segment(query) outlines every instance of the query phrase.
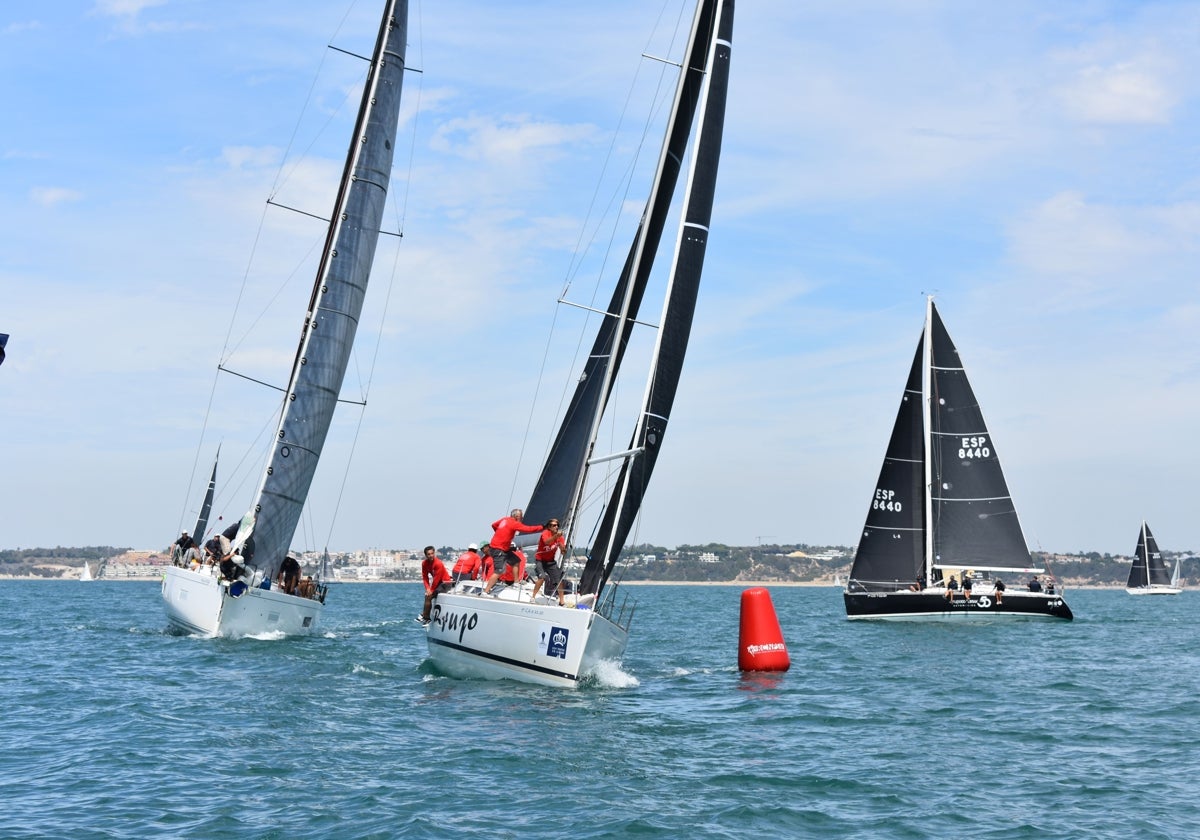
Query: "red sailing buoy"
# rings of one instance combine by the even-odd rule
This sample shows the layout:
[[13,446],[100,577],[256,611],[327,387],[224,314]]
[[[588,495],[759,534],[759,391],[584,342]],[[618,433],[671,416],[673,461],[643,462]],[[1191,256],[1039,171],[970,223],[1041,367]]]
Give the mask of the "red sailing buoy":
[[743,671],[787,671],[790,666],[790,659],[769,593],[766,588],[756,587],[742,592],[738,659],[739,669]]

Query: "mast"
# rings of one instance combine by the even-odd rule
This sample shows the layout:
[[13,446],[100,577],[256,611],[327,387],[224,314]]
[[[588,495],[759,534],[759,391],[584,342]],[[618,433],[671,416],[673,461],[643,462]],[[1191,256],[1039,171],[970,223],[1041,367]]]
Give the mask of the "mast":
[[407,0],[387,0],[384,9],[319,266],[313,287],[279,420],[273,449],[253,506],[256,549],[255,564],[271,579],[289,547],[305,502],[337,402],[359,320],[380,229],[390,177],[405,66]]
[[686,193],[665,302],[640,415],[622,469],[600,525],[581,580],[581,591],[599,594],[608,579],[636,517],[658,454],[674,401],[691,328],[706,249],[722,138],[732,44],[733,0],[705,0],[698,5],[689,42],[688,60],[680,76],[681,93],[690,76],[699,74],[702,96]]
[[923,536],[925,547],[925,571],[927,585],[933,585],[933,555],[934,547],[933,532],[935,527],[933,512],[932,459],[933,455],[931,427],[932,415],[932,382],[933,378],[932,365],[933,298],[931,294],[927,299],[927,311],[923,334],[922,391],[922,412],[924,443],[924,487],[925,527]]

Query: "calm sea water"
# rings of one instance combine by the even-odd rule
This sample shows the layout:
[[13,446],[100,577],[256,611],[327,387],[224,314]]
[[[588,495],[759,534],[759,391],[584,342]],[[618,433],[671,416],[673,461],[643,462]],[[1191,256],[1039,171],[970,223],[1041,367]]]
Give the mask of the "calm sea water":
[[429,669],[423,632],[411,619],[421,604],[416,584],[334,587],[320,636],[298,639],[207,640],[168,634],[155,583],[0,581],[0,744],[3,837],[139,838],[472,837],[637,837],[1139,838],[1200,836],[1197,595],[1133,599],[1122,592],[1071,591],[1076,622],[938,626],[847,622],[834,589],[771,588],[793,665],[785,674],[741,675],[736,666],[741,587],[635,587],[639,610],[625,662],[577,691],[441,678]]

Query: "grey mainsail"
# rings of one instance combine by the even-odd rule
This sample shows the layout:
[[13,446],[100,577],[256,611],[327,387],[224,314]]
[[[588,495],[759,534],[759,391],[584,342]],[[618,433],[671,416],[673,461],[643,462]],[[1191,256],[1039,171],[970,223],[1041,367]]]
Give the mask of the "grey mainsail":
[[274,577],[295,533],[336,406],[361,313],[382,220],[390,178],[404,76],[407,27],[407,0],[388,0],[385,7],[343,173],[283,403],[272,452],[253,507],[256,548],[254,562],[269,579]]

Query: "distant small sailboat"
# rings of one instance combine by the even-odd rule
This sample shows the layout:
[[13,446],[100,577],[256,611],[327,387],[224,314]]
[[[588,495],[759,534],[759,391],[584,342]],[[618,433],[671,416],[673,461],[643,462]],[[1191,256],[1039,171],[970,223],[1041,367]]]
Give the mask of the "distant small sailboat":
[[1127,593],[1133,595],[1179,595],[1182,591],[1180,584],[1180,560],[1177,559],[1173,573],[1169,574],[1154,537],[1145,521],[1143,520],[1126,588]]
[[95,578],[92,573],[89,565],[85,560],[79,580],[82,581],[93,581]]

